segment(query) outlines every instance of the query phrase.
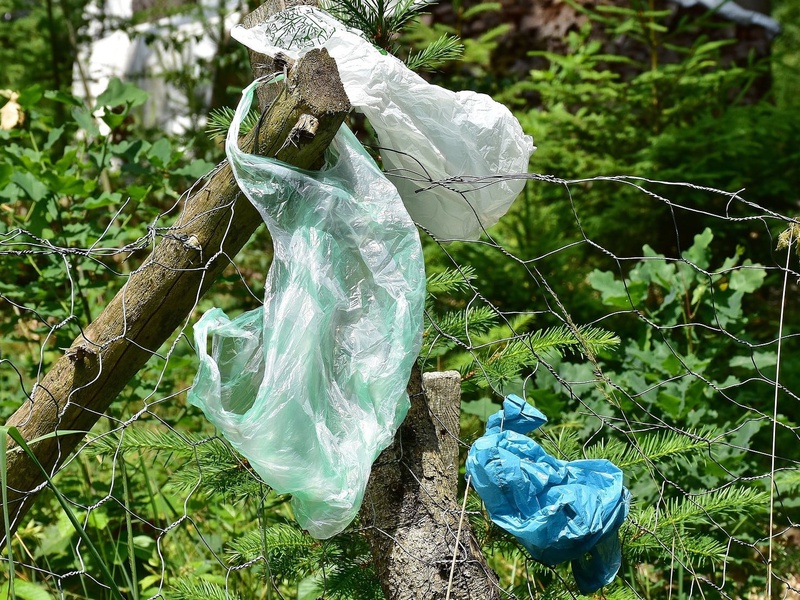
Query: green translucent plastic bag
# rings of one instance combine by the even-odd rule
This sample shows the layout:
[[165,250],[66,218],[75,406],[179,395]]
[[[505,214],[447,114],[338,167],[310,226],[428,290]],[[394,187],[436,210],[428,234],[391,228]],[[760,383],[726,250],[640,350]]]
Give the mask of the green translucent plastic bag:
[[425,289],[424,264],[418,234],[396,190],[346,127],[341,127],[330,148],[326,168],[319,172],[301,171],[278,161],[242,152],[237,145],[239,127],[252,102],[255,83],[245,90],[226,141],[226,151],[238,184],[266,221],[274,242],[274,260],[267,277],[264,306],[231,320],[219,308],[208,311],[194,327],[200,366],[189,397],[276,492],[291,493],[296,520],[316,538],[327,538],[343,530],[358,512],[374,458],[390,443],[409,407],[406,387],[412,365],[420,349]]

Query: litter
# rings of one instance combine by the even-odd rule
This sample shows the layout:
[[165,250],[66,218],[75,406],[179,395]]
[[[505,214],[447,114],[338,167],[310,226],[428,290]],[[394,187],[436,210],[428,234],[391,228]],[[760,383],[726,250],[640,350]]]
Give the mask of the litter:
[[226,152],[239,186],[259,211],[273,236],[274,258],[267,277],[264,305],[231,320],[218,307],[207,312],[193,328],[200,364],[189,398],[277,493],[291,493],[296,520],[316,538],[326,538],[343,531],[359,510],[373,460],[392,440],[409,407],[406,386],[421,344],[425,286],[424,266],[419,236],[396,190],[346,127],[342,126],[331,145],[324,171],[306,172],[265,157],[245,153],[237,147],[239,127],[252,103],[255,83],[246,89],[228,134]]
[[608,460],[579,460],[568,462],[549,456],[539,444],[525,435],[547,422],[545,415],[516,395],[508,395],[502,409],[489,418],[485,434],[471,446],[466,463],[466,472],[471,479],[471,484],[483,501],[493,522],[516,537],[535,560],[551,566],[571,560],[573,573],[581,593],[588,595],[613,581],[621,565],[621,548],[617,533],[629,511],[631,495],[623,485],[623,472]]
[[278,13],[264,23],[248,29],[240,25],[232,29],[231,36],[253,50],[271,56],[280,52],[295,60],[312,49],[324,47],[336,61],[342,82],[353,107],[365,115],[376,132],[382,149],[381,157],[386,171],[396,186],[412,218],[441,241],[460,239],[478,239],[485,229],[495,224],[507,211],[524,186],[525,180],[503,179],[491,186],[471,190],[468,196],[459,193],[454,186],[440,186],[422,191],[430,180],[437,181],[465,175],[476,176],[506,175],[527,172],[529,159],[535,148],[530,136],[525,135],[519,123],[509,110],[486,95],[469,91],[453,92],[427,82],[397,59],[374,46],[357,30],[347,27],[322,10],[308,6],[297,6]]

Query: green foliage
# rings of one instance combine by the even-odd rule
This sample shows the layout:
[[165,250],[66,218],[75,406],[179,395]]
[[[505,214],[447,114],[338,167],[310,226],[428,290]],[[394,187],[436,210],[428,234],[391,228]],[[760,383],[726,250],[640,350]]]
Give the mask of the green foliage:
[[731,556],[727,541],[705,533],[711,523],[717,524],[727,522],[741,523],[745,519],[765,514],[768,507],[768,493],[746,487],[730,487],[723,490],[709,491],[691,495],[678,499],[670,499],[656,506],[636,507],[620,533],[626,544],[626,554],[629,560],[636,562],[651,561],[664,554],[664,549],[669,549],[674,561],[695,570],[713,568],[727,560]]
[[[622,389],[636,391],[636,403],[615,396],[625,411],[632,415],[657,409],[662,416],[677,424],[694,427],[706,422],[710,416],[723,427],[742,421],[732,413],[729,421],[709,405],[709,400],[724,390],[740,387],[742,382],[737,373],[745,377],[755,369],[768,370],[775,367],[775,353],[750,347],[746,342],[748,317],[744,307],[746,299],[758,291],[765,279],[766,270],[747,259],[741,261],[741,250],[713,270],[711,264],[713,233],[706,229],[683,254],[680,260],[669,260],[645,246],[642,261],[633,266],[624,280],[615,277],[613,273],[596,270],[586,278],[599,293],[603,303],[613,309],[631,311],[630,318],[620,321],[622,329],[631,333],[620,361],[605,361],[604,375]],[[758,406],[758,397],[752,397],[753,402]]]
[[171,592],[168,597],[172,600],[241,600],[242,597],[238,594],[232,594],[222,586],[200,579],[194,578],[178,579],[171,587]]
[[[135,112],[147,95],[134,86],[115,79],[90,108],[63,90],[47,91],[37,86],[22,90],[19,102],[26,116],[22,127],[0,132],[0,270],[0,339],[0,386],[5,392],[0,409],[5,417],[23,403],[35,380],[63,355],[63,351],[123,285],[127,275],[146,255],[148,247],[168,231],[170,216],[180,196],[198,176],[204,176],[214,165],[201,159],[192,159],[179,141],[143,134]],[[82,529],[73,527],[56,497],[44,493],[14,541],[16,558],[28,553],[30,560],[57,574],[82,569],[97,576],[105,566],[123,594],[134,599],[156,594],[164,579],[162,550],[178,561],[208,563],[208,550],[181,532],[158,547],[155,526],[178,519],[187,496],[176,483],[182,482],[202,495],[210,486],[225,491],[225,484],[246,470],[218,440],[203,443],[189,435],[197,450],[186,441],[162,452],[167,457],[186,455],[169,486],[164,463],[156,471],[145,464],[142,454],[123,452],[117,455],[117,447],[135,440],[136,433],[99,438],[106,442],[104,462],[89,462],[86,450],[52,484],[69,502]],[[158,365],[142,371],[109,411],[112,419],[123,415],[127,421],[159,389],[179,390],[188,386],[190,348],[184,343],[163,351],[173,370],[165,377]],[[58,584],[21,568],[17,597],[33,597],[31,590],[97,599],[113,597],[110,591],[87,577],[74,577]],[[195,454],[212,456],[215,473],[198,471]],[[251,475],[244,479],[256,493],[264,493]],[[195,415],[190,430],[201,430]],[[180,420],[179,410],[164,418]],[[89,540],[97,552],[88,552]]]
[[[531,160],[532,171],[580,181],[566,189],[548,182],[530,182],[519,201],[490,233],[499,245],[521,260],[548,257],[536,265],[578,322],[589,322],[595,312],[583,275],[602,264],[604,256],[594,250],[599,247],[617,256],[634,256],[644,240],[659,253],[681,251],[680,242],[713,225],[716,215],[744,216],[743,206],[729,205],[730,196],[701,193],[690,188],[642,182],[643,189],[608,181],[586,181],[591,177],[624,174],[644,176],[651,180],[682,181],[727,190],[746,190],[745,198],[784,215],[792,212],[793,184],[798,178],[800,126],[794,110],[773,104],[768,94],[760,98],[766,87],[769,62],[732,61],[727,57],[731,42],[710,39],[707,20],[672,19],[662,11],[649,10],[648,3],[635,0],[626,8],[603,7],[587,14],[586,24],[567,33],[565,53],[533,52],[528,62],[538,66],[518,80],[491,71],[504,60],[489,42],[482,44],[486,57],[469,60],[469,45],[457,73],[445,73],[437,80],[461,88],[484,90],[510,106],[538,147]],[[479,288],[486,290],[490,301],[512,310],[529,310],[538,289],[525,267],[468,244],[447,249],[458,264],[472,264],[480,274]],[[727,222],[717,236],[732,245],[743,245],[754,261],[765,262],[771,258],[763,242],[764,228],[756,221]],[[443,28],[437,24],[414,30],[415,39],[428,41]],[[691,207],[691,211],[674,210],[647,193],[663,194],[674,205]],[[625,49],[612,54],[608,47]],[[566,246],[570,250],[548,254]]]
[[775,41],[772,50],[772,72],[774,80],[773,91],[778,106],[785,109],[797,109],[800,105],[800,5],[790,0],[774,0],[773,5],[773,17],[779,21],[782,31]]
[[621,469],[628,471],[660,462],[668,458],[673,460],[685,455],[695,454],[706,449],[709,444],[707,432],[701,430],[697,432],[688,431],[680,435],[670,432],[664,432],[640,435],[629,441],[624,441],[613,438],[603,440],[583,449],[578,433],[565,427],[560,429],[558,437],[544,440],[541,445],[552,453],[556,453],[565,460],[594,459],[604,459],[612,462]]
[[427,5],[433,4],[437,0],[400,0],[396,1],[386,0],[326,0],[322,5],[342,22],[361,31],[377,45],[385,50],[394,52],[397,48],[395,44],[395,37],[402,29],[419,16]]
[[189,434],[180,434],[170,429],[147,429],[139,427],[126,428],[122,434],[112,433],[105,434],[92,441],[84,450],[88,456],[112,457],[119,453],[123,457],[132,452],[168,453],[173,460],[182,460],[181,464],[171,475],[169,486],[186,493],[192,492],[204,497],[221,496],[231,502],[236,503],[251,497],[258,497],[264,493],[265,488],[246,462],[232,450],[219,438],[211,438]]
[[44,586],[24,580],[20,580],[13,583],[13,593],[10,582],[6,582],[0,585],[0,597],[23,600],[50,600],[53,598]]
[[[0,437],[2,441],[0,448],[3,454],[2,467],[2,477],[3,501],[4,529],[8,531],[9,511],[7,496],[6,448],[8,447],[7,439],[11,438],[31,461],[32,467],[40,470],[45,480],[67,517],[74,530],[88,549],[88,553],[95,561],[104,583],[108,588],[111,596],[115,600],[124,600],[116,581],[107,564],[85,529],[78,520],[68,500],[54,483],[47,471],[16,427],[0,427]],[[11,596],[15,597],[13,568],[10,573],[8,588]],[[9,563],[14,565],[10,540],[7,540]]]
[[525,369],[536,369],[541,356],[562,356],[564,352],[591,355],[614,348],[620,341],[615,335],[596,327],[572,327],[564,325],[531,331],[527,331],[533,322],[533,315],[518,315],[510,320],[503,318],[496,308],[480,302],[468,302],[465,308],[457,310],[450,309],[436,316],[435,294],[446,295],[449,306],[454,304],[458,295],[473,289],[470,282],[476,277],[474,268],[447,269],[428,275],[427,286],[430,299],[427,313],[429,318],[423,334],[423,344],[421,355],[424,359],[437,359],[440,369],[443,363],[460,370],[462,379],[462,391],[467,392],[491,388],[497,391],[518,380]]
[[[131,110],[145,100],[146,94],[134,86],[114,79],[90,109],[67,93],[43,91],[38,85],[22,91],[19,102],[26,115],[24,127],[0,132],[0,235],[3,255],[18,259],[0,261],[0,300],[16,310],[16,318],[0,320],[0,333],[20,370],[18,374],[5,377],[20,377],[28,390],[43,358],[46,365],[55,359],[115,294],[119,286],[118,277],[130,271],[130,263],[124,258],[146,249],[158,233],[150,227],[159,215],[168,211],[196,176],[206,174],[213,165],[203,160],[187,160],[185,153],[164,137],[151,142],[131,136],[136,121]],[[69,112],[63,121],[56,122],[54,104]],[[10,387],[18,394],[24,389],[16,384]],[[5,400],[21,401],[20,395]]]
[[[586,365],[557,361],[553,365],[563,380],[557,381],[546,370],[537,371],[535,388],[528,397],[542,406],[555,405],[554,393],[568,399],[577,394],[583,405],[600,418],[640,424],[641,431],[623,433],[589,445],[586,441],[593,431],[586,428],[577,412],[567,411],[559,417],[544,445],[551,453],[568,458],[608,458],[624,470],[636,502],[621,533],[626,561],[654,565],[679,564],[688,573],[712,571],[721,562],[744,565],[751,558],[744,552],[731,549],[726,533],[733,528],[744,537],[768,509],[768,493],[753,486],[725,485],[734,477],[769,471],[767,440],[758,434],[766,422],[759,418],[759,410],[768,410],[762,383],[752,377],[756,371],[770,378],[776,364],[776,353],[747,344],[749,316],[745,306],[764,284],[767,270],[743,257],[743,250],[715,264],[714,235],[708,228],[694,238],[694,243],[677,259],[669,259],[645,246],[640,260],[630,268],[624,278],[607,271],[595,270],[586,278],[604,304],[618,313],[615,330],[624,332],[623,355],[602,355],[597,362],[599,377]],[[656,566],[647,585],[659,590],[667,577],[659,579]],[[576,382],[568,393],[562,382]]]
[[84,22],[83,11],[87,0],[46,0],[42,2],[31,2],[24,0],[1,0],[0,12],[4,25],[0,30],[0,60],[3,68],[0,72],[0,88],[25,89],[35,84],[62,91],[69,90],[72,84],[73,61],[77,54],[78,31]]
[[[648,245],[643,246],[644,260],[632,268],[624,282],[616,279],[613,273],[594,270],[587,278],[592,287],[600,293],[603,304],[613,308],[640,310],[646,316],[655,320],[663,327],[696,323],[715,323],[720,328],[731,326],[730,333],[739,334],[748,321],[743,312],[742,302],[746,294],[751,294],[762,287],[767,271],[747,258],[740,262],[744,249],[739,247],[735,255],[726,259],[718,268],[711,270],[711,244],[715,236],[708,228],[694,238],[694,244],[682,253],[681,260],[668,261],[665,256],[657,253]],[[686,327],[688,350],[692,349],[703,334],[696,328]]]
[[[325,0],[321,5],[344,23],[361,31],[379,47],[395,55],[401,52],[401,48],[397,41],[399,33],[416,22],[428,6],[435,3],[439,0]],[[432,69],[445,63],[460,58],[464,48],[458,37],[450,34],[443,34],[428,41],[419,51],[409,53],[406,63],[411,70]]]
[[472,89],[482,91],[486,88],[481,83],[481,78],[491,79],[489,71],[492,54],[498,47],[498,40],[512,28],[508,23],[502,23],[475,37],[463,35],[470,23],[488,14],[501,14],[502,5],[498,2],[482,2],[472,3],[461,0],[453,0],[449,4],[456,17],[456,23],[448,26],[438,22],[428,25],[417,22],[408,27],[403,36],[404,41],[413,47],[424,49],[437,44],[446,39],[458,39],[463,47],[459,51],[461,60],[457,64],[443,65],[447,72],[455,70],[459,72],[466,70],[469,74],[469,83],[463,83],[461,75],[455,75],[449,85],[454,89]]
[[[602,591],[606,599],[684,597],[694,574],[713,580],[723,561],[735,593],[743,597],[764,568],[757,561],[765,532],[768,478],[750,483],[749,477],[769,472],[768,427],[777,357],[771,332],[778,310],[766,257],[753,251],[766,234],[750,218],[711,228],[703,212],[727,211],[730,198],[643,182],[644,190],[698,209],[687,217],[633,186],[589,180],[569,188],[531,182],[508,216],[492,231],[495,244],[427,248],[429,302],[422,357],[430,369],[458,368],[465,377],[462,433],[467,443],[477,436],[501,393],[521,391],[552,419],[542,446],[561,459],[606,458],[621,466],[636,500],[622,532],[624,563],[619,582]],[[501,71],[498,48],[511,25],[500,22],[476,38],[459,40],[475,22],[502,16],[500,3],[453,0],[454,25],[427,25],[418,18],[430,3],[401,2],[392,13],[383,0],[358,3],[342,0],[339,6],[382,47],[405,57],[416,68],[439,67],[450,87],[491,92],[510,104],[539,145],[532,169],[569,178],[625,173],[732,189],[748,188],[747,197],[778,212],[794,211],[798,161],[796,9],[791,0],[775,2],[787,33],[774,46],[775,104],[754,97],[768,63],[727,62],[725,42],[711,41],[690,21],[675,22],[635,1],[630,8],[600,7],[568,35],[567,54],[537,53],[540,68],[519,79]],[[297,529],[285,498],[275,496],[181,396],[196,368],[190,346],[182,339],[160,350],[53,484],[69,502],[81,527],[73,526],[57,497],[45,494],[6,551],[37,568],[18,566],[15,577],[0,584],[0,596],[41,597],[110,598],[110,592],[87,577],[42,578],[40,571],[100,573],[102,564],[129,598],[382,598],[366,544],[355,530],[322,542]],[[0,33],[4,69],[0,85],[20,92],[25,124],[0,134],[0,342],[0,410],[5,416],[20,405],[38,377],[122,285],[149,246],[168,231],[169,212],[184,189],[214,166],[197,147],[143,128],[136,109],[146,98],[142,91],[115,79],[91,107],[69,94],[74,49],[69,27],[78,28],[83,1],[36,4],[7,0],[0,10],[16,19]],[[490,523],[472,495],[467,514],[504,587],[522,598],[575,598],[565,566],[554,570],[531,562],[510,536]],[[256,303],[270,256],[263,235],[236,259],[241,274],[228,273],[203,303],[242,311]],[[215,83],[215,98],[234,97],[247,75],[244,50],[224,47],[216,62],[167,75],[169,83],[185,88],[192,100],[201,85]],[[782,506],[796,510],[797,470],[780,465],[774,479]],[[788,574],[800,560],[792,541],[778,539],[773,565]],[[610,53],[594,39],[600,29],[633,48],[630,58]],[[780,414],[779,447],[795,446],[796,417]],[[213,138],[224,134],[231,109],[220,109],[208,119]],[[256,298],[232,287],[242,277],[254,284]],[[638,257],[613,263],[594,244],[617,256]],[[244,75],[227,79],[219,76],[236,68]],[[553,310],[559,300],[574,318]]]
[[722,490],[710,491],[690,496],[679,501],[667,500],[662,508],[648,507],[638,513],[637,526],[646,531],[652,531],[658,528],[666,530],[673,530],[677,527],[683,527],[707,523],[707,517],[712,514],[719,517],[730,516],[740,517],[744,506],[751,513],[765,512],[767,506],[768,494],[762,491],[740,487],[729,487]]
[[[222,107],[209,113],[206,129],[206,134],[213,140],[219,138],[224,138],[233,120],[235,112],[231,107]],[[240,134],[245,135],[256,126],[259,116],[255,109],[252,109],[247,115],[240,125]]]
[[271,577],[278,581],[312,581],[318,592],[335,600],[352,598],[379,599],[384,598],[371,563],[369,549],[364,540],[356,534],[345,533],[329,540],[316,540],[312,538],[295,524],[279,524],[270,527],[254,530],[235,540],[229,546],[228,555],[234,565],[248,564],[260,559],[264,560]]
[[470,288],[470,282],[476,278],[475,269],[468,264],[456,269],[448,269],[438,272],[431,273],[427,276],[426,285],[427,294],[434,299],[437,295],[442,294],[452,295],[465,292]]
[[457,60],[462,55],[464,47],[458,38],[452,35],[446,34],[436,39],[423,49],[415,53],[413,52],[409,55],[406,61],[408,68],[415,71],[434,68],[450,61]]

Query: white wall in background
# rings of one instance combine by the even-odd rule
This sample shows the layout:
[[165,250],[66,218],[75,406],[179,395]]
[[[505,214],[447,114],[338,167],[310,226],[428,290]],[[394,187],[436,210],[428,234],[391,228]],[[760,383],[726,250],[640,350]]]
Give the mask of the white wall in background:
[[[240,0],[204,0],[186,13],[166,17],[125,30],[114,26],[133,17],[132,0],[102,0],[87,7],[89,19],[88,34],[94,41],[78,56],[82,68],[76,67],[72,92],[77,96],[95,98],[104,91],[114,76],[136,84],[151,94],[142,113],[145,125],[160,128],[170,133],[180,133],[204,124],[192,122],[189,116],[190,100],[182,89],[170,83],[168,74],[186,69],[198,79],[201,75],[199,62],[213,58],[217,53],[220,22],[222,18],[226,33],[241,20]],[[210,103],[211,89],[209,84],[198,87],[194,94],[207,104]]]

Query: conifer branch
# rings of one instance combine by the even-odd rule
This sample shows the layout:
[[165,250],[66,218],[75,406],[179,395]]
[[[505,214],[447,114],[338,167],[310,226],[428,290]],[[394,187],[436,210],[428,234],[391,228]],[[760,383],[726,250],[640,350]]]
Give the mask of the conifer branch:
[[645,508],[634,518],[645,530],[662,532],[704,523],[711,517],[718,520],[728,516],[741,516],[763,512],[768,504],[768,493],[752,488],[731,486],[723,489],[676,499],[668,499],[658,507],[650,506]]
[[169,597],[175,600],[242,600],[239,594],[233,593],[220,586],[199,578],[192,577],[190,578],[178,578],[171,586],[171,593]]
[[411,21],[421,15],[429,5],[433,4],[438,0],[326,0],[320,4],[342,22],[361,31],[377,46],[391,52],[395,51],[394,41],[399,32]]
[[609,460],[622,469],[626,469],[646,463],[656,462],[667,457],[676,457],[709,448],[709,442],[707,438],[709,432],[705,430],[694,432],[690,430],[680,434],[673,432],[665,432],[654,434],[636,436],[636,446],[614,439],[602,441],[587,448],[585,458],[603,458]]
[[476,273],[474,267],[466,265],[458,269],[449,269],[428,275],[426,282],[427,295],[435,297],[438,294],[454,294],[463,292],[469,289],[469,285],[476,277]]
[[171,452],[183,457],[189,457],[193,455],[197,446],[215,439],[191,433],[179,433],[172,429],[152,429],[141,427],[129,427],[119,432],[112,432],[101,435],[90,441],[84,450],[88,456],[97,457],[104,457],[119,454],[126,455],[132,452]]
[[432,69],[446,62],[459,59],[462,55],[464,50],[464,46],[456,36],[449,35],[445,34],[430,44],[425,48],[416,53],[411,53],[405,61],[408,68],[415,71]]

